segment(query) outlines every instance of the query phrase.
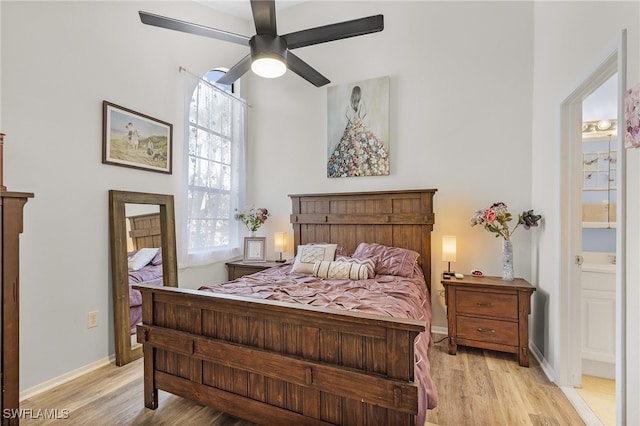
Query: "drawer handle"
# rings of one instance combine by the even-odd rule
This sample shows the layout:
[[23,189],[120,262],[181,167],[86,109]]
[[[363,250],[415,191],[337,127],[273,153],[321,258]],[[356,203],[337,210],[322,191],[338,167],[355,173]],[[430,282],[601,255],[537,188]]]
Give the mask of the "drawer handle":
[[485,303],[477,302],[476,305],[479,306],[484,306],[488,307],[492,306],[492,303]]
[[479,327],[478,326],[477,331],[485,333],[495,333],[495,329],[487,329]]

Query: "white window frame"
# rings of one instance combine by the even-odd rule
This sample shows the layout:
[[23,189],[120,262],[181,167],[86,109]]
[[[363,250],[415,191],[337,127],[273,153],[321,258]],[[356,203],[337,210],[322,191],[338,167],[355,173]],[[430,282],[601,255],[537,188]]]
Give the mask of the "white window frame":
[[[235,212],[244,204],[246,188],[245,175],[246,113],[246,102],[206,80],[186,73],[185,118],[183,200],[183,212],[181,248],[179,256],[180,267],[196,266],[228,260],[242,255],[242,233],[239,222],[234,219]],[[226,108],[224,112],[216,118],[208,111],[222,107]],[[193,175],[194,168],[198,168],[199,174]],[[210,225],[202,225],[203,220]]]

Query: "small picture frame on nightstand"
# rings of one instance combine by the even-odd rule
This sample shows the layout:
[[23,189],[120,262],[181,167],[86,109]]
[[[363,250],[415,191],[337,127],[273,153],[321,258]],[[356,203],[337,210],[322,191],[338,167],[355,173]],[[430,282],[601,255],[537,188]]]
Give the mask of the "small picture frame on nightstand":
[[265,253],[266,237],[244,237],[244,249],[243,260],[246,262],[266,262],[266,251]]

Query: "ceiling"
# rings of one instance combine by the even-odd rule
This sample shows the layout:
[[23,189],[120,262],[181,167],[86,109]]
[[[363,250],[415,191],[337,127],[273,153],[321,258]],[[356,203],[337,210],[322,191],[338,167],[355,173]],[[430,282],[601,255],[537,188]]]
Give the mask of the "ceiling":
[[[200,0],[198,2],[206,6],[221,12],[238,17],[243,19],[252,20],[252,14],[249,0],[226,0],[222,1]],[[309,0],[276,0],[276,14],[280,11],[302,3]]]
[[[617,118],[617,113],[616,96],[617,82],[616,78],[612,78],[583,102],[583,121]],[[217,11],[244,19],[248,20],[252,20],[252,14],[249,0],[196,0],[200,3]],[[276,0],[276,13],[310,0]]]

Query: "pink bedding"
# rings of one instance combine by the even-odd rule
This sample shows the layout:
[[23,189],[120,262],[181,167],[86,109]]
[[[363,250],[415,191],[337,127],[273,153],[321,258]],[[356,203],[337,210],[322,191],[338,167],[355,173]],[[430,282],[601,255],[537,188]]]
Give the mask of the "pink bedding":
[[203,286],[199,290],[295,303],[396,317],[425,320],[427,331],[419,334],[415,342],[415,377],[419,385],[419,411],[416,424],[424,424],[427,409],[434,408],[437,403],[437,393],[430,376],[430,367],[426,352],[432,343],[430,334],[431,310],[430,299],[421,269],[416,264],[411,278],[392,275],[378,275],[373,279],[352,281],[347,279],[320,279],[310,275],[297,274],[291,273],[292,263],[288,263],[226,283]]
[[154,265],[150,263],[141,269],[136,271],[132,270],[128,270],[129,288],[130,322],[130,331],[132,335],[136,333],[137,324],[142,323],[142,296],[139,290],[132,289],[133,284],[141,283],[159,286],[163,286],[163,275],[162,264]]

